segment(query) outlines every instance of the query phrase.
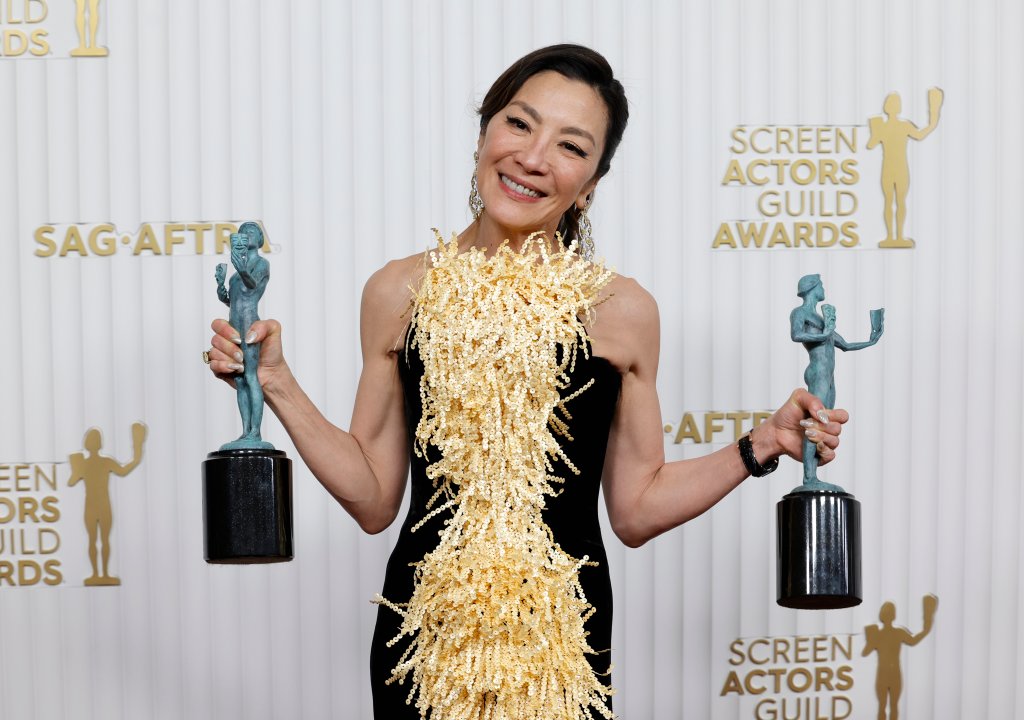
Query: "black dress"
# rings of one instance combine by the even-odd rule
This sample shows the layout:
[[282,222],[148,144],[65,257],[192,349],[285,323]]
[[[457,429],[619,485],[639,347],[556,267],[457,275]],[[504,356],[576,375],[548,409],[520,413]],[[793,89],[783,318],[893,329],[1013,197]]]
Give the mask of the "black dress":
[[[622,378],[606,359],[592,356],[588,359],[579,351],[569,387],[561,392],[566,397],[593,378],[594,384],[566,405],[573,418],[568,423],[573,442],[558,438],[566,453],[581,473],[576,476],[556,459],[555,474],[565,479],[560,496],[548,497],[543,516],[559,545],[574,558],[588,557],[599,565],[582,567],[579,578],[588,601],[597,609],[586,623],[589,645],[600,652],[587,658],[604,683],[611,684],[610,676],[606,676],[611,660],[612,595],[608,565],[600,531],[597,502],[610,427],[618,399]],[[452,515],[447,512],[434,517],[414,533],[409,530],[426,515],[426,504],[435,490],[425,474],[428,459],[411,456],[411,494],[409,511],[387,567],[382,595],[392,602],[405,603],[412,596],[414,585],[413,563],[423,559],[437,544],[444,520]],[[386,643],[398,634],[402,619],[396,612],[382,605],[379,609],[371,649],[371,679],[375,720],[419,720],[414,702],[406,705],[412,674],[402,683],[384,684],[409,643],[408,636],[389,648]],[[425,369],[416,347],[399,354],[399,372],[404,392],[406,420],[411,444],[422,410],[418,383]]]

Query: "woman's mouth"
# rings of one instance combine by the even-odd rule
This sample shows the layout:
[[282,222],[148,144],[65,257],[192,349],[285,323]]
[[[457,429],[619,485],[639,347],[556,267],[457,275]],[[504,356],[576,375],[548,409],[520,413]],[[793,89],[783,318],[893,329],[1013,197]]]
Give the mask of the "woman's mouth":
[[539,198],[544,196],[545,194],[520,184],[506,176],[499,173],[499,176],[502,184],[507,188],[516,194],[532,198]]

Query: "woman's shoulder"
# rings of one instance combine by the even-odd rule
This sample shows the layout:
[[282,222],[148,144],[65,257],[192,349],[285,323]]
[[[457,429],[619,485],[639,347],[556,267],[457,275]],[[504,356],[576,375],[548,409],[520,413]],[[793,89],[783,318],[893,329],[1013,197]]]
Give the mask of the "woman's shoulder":
[[617,321],[633,324],[637,323],[646,324],[651,322],[658,323],[658,307],[654,296],[635,279],[631,277],[615,273],[604,289],[601,307],[608,314],[612,314]]
[[364,289],[364,299],[376,303],[382,303],[386,306],[390,306],[389,300],[412,299],[412,288],[416,286],[423,275],[426,259],[424,253],[418,253],[407,257],[391,260],[371,275],[366,282]]
[[655,366],[659,344],[660,326],[657,304],[652,295],[636,280],[630,277],[615,274],[603,291],[601,301],[596,307],[588,324],[588,333],[593,344],[595,353],[606,358],[622,373],[653,364],[649,354],[653,353]]

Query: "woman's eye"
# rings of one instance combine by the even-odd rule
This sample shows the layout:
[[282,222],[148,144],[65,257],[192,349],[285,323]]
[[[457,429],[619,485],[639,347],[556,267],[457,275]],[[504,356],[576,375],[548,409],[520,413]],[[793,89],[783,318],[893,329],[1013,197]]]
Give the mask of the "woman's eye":
[[519,118],[512,116],[507,116],[506,121],[512,126],[520,130],[524,130],[528,129],[528,125],[524,121]]
[[576,154],[582,158],[586,158],[588,154],[578,146],[570,142],[563,143],[564,147],[570,151]]

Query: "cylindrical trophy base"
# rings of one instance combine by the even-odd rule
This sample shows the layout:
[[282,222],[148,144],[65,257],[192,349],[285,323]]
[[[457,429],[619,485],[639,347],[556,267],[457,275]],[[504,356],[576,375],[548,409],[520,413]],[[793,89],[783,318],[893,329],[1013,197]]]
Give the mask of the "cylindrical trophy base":
[[780,606],[798,609],[835,609],[856,606],[862,602],[860,504],[850,493],[815,492],[794,492],[784,496],[777,506],[778,531],[777,600]]
[[204,556],[207,562],[225,564],[251,564],[287,561],[293,559],[292,538],[292,495],[291,462],[281,450],[237,449],[211,452],[203,463]]

